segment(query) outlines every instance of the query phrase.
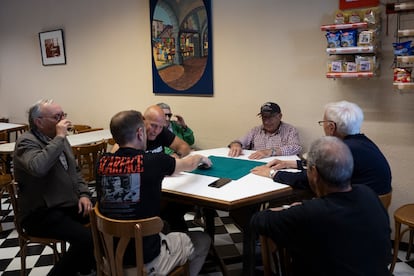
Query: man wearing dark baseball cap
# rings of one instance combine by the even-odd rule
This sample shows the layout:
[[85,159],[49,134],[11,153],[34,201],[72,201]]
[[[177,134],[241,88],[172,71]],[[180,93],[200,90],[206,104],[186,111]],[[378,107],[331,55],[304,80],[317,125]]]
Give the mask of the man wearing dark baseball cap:
[[279,105],[273,102],[266,102],[261,106],[260,111],[257,115],[261,117],[262,121],[262,125],[254,127],[245,135],[239,139],[235,140],[229,144],[229,156],[236,157],[242,154],[243,149],[252,150],[256,151],[249,156],[249,159],[260,159],[272,156],[291,155],[295,155],[300,153],[302,149],[300,143],[298,131],[291,125],[281,121],[282,115]]
[[278,104],[271,102],[267,102],[262,105],[259,113],[257,114],[258,116],[263,114],[264,113],[271,113],[269,114],[279,113],[277,114],[281,113],[281,110]]

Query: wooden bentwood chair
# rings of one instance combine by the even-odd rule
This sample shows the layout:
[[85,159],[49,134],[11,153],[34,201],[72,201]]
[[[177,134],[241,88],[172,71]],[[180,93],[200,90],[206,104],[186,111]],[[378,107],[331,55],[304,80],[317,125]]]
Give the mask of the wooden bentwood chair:
[[[7,186],[7,190],[9,194],[14,214],[14,222],[16,230],[18,233],[18,237],[20,249],[21,266],[20,275],[22,276],[26,275],[26,259],[27,249],[30,243],[41,244],[49,247],[53,250],[54,260],[55,263],[60,259],[61,255],[66,252],[66,243],[65,241],[49,238],[32,236],[27,234],[21,225],[19,219],[18,220],[19,214],[18,189],[18,185],[16,182],[12,181],[10,176],[10,181]],[[60,244],[60,253],[58,248],[58,244]]]
[[[401,240],[405,233],[409,232],[409,238],[408,249],[406,255],[406,260],[409,260],[411,254],[414,236],[414,204],[405,204],[397,209],[394,213],[395,229],[395,233],[393,255],[393,259],[390,268],[391,275],[393,273],[398,256],[399,246]],[[402,225],[406,227],[402,228]]]
[[80,124],[74,124],[73,126],[73,130],[74,134],[80,133],[80,132],[91,129],[91,126],[90,125]]
[[[115,275],[119,276],[126,275],[135,275],[140,276],[147,275],[143,260],[143,237],[160,233],[163,227],[163,221],[158,217],[154,217],[138,220],[118,220],[109,218],[102,215],[98,209],[97,203],[90,214],[91,229],[94,243],[94,250],[98,276],[102,276]],[[123,259],[125,251],[131,239],[135,239],[136,259],[137,266],[133,268],[123,268]],[[185,265],[176,267],[169,275],[189,275],[188,261]],[[114,242],[114,238],[119,238],[118,244]]]
[[79,169],[80,169],[85,180],[87,182],[95,181],[95,171],[98,160],[102,155],[102,154],[106,152],[107,147],[107,143],[105,141],[101,141],[96,143],[92,144],[76,146],[72,147],[72,150],[77,161]]

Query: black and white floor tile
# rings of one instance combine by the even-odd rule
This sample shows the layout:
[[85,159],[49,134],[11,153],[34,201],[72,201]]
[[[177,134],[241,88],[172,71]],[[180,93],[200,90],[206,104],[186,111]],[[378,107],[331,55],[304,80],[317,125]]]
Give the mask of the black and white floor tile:
[[[216,250],[218,254],[224,260],[229,276],[241,275],[241,270],[242,234],[229,216],[227,212],[217,211],[218,216],[215,219],[216,233],[214,241]],[[2,207],[2,211],[0,215],[2,219],[2,226],[3,230],[0,234],[0,275],[7,276],[20,276],[20,259],[17,233],[14,229],[13,218],[13,212],[9,205],[7,197],[3,196],[1,200]],[[29,276],[45,276],[51,268],[53,263],[52,251],[48,248],[38,245],[34,245],[29,247],[28,257],[26,259],[26,265]],[[403,276],[414,275],[414,254],[412,254],[409,260],[405,260],[406,251],[401,250],[399,253],[399,260],[395,267],[394,276]],[[201,275],[206,276],[219,276],[223,275],[218,264],[214,261],[212,257],[208,257],[204,266]],[[194,215],[190,213],[185,216],[191,230],[202,229],[192,222]]]

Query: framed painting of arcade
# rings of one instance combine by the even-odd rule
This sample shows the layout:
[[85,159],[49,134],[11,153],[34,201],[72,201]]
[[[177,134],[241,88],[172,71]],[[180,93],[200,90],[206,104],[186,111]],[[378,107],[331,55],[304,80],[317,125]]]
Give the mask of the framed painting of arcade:
[[205,96],[213,96],[213,75],[212,52],[211,5],[211,0],[150,0],[151,39],[152,55],[152,67],[153,93],[164,95],[182,95]]

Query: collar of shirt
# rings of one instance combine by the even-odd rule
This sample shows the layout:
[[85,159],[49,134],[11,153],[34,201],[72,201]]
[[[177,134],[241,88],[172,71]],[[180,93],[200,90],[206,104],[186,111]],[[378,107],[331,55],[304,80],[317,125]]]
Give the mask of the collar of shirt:
[[262,124],[261,131],[264,132],[265,134],[269,134],[271,136],[276,135],[280,133],[280,129],[283,122],[281,121],[278,127],[275,131],[276,132],[270,133],[265,131],[263,127],[263,126]]

